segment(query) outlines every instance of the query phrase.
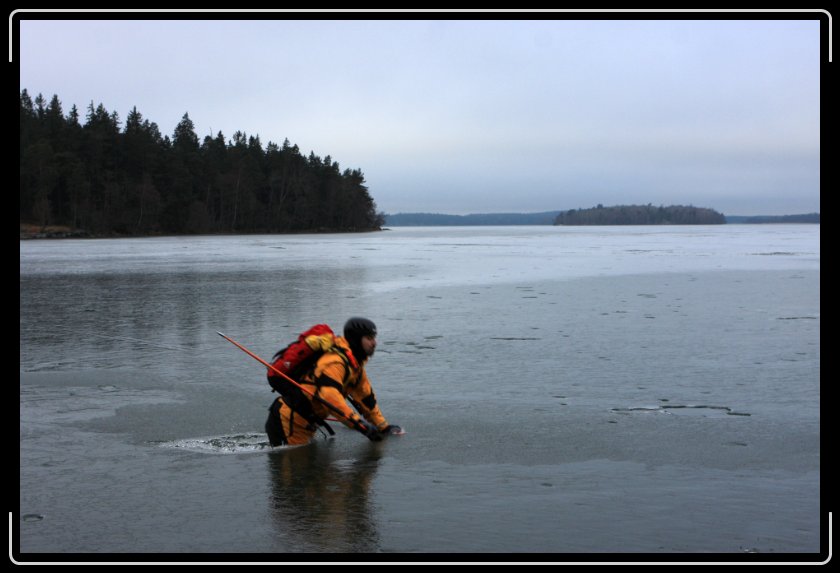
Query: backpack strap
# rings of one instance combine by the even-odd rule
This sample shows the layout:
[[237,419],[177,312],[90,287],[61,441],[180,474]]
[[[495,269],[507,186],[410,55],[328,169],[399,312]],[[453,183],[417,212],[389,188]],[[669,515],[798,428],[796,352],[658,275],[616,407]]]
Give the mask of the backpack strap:
[[292,417],[296,413],[302,417],[314,428],[321,425],[330,435],[335,435],[334,431],[326,421],[315,414],[308,400],[301,402],[300,401],[296,402],[285,395],[280,398],[289,408],[292,412]]
[[[334,353],[341,359],[345,367],[345,372],[341,384],[340,384],[328,376],[321,376],[314,380],[315,386],[330,386],[342,391],[346,385],[347,382],[352,374],[352,370],[354,365],[358,368],[358,364],[352,354],[348,357],[344,350],[337,346],[333,346],[329,351],[330,353]],[[314,366],[311,372],[314,374]]]
[[[325,420],[315,414],[310,401],[302,395],[304,394],[299,391],[295,393],[287,393],[283,395],[282,399],[291,410],[304,418],[308,423],[314,427],[321,426],[332,436],[336,433]],[[326,386],[334,387],[343,393],[343,389],[342,385],[346,383],[352,373],[351,368],[351,362],[341,349],[337,347],[332,347],[328,352],[335,352],[345,364],[345,373],[341,384],[329,377],[323,375],[312,380],[312,384],[316,386],[315,395],[317,396],[321,387]],[[314,370],[317,364],[317,360],[310,370],[310,374],[314,374]]]

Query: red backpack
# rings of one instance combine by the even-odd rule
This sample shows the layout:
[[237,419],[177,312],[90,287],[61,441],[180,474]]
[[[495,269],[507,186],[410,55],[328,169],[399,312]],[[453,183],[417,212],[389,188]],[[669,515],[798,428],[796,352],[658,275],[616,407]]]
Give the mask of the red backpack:
[[[299,335],[298,339],[276,353],[272,359],[272,367],[298,382],[301,377],[314,367],[317,360],[324,352],[321,348],[313,348],[306,342],[306,338],[313,335],[318,336],[327,335],[332,338],[336,335],[327,324],[317,324]],[[272,389],[283,395],[296,394],[296,388],[284,378],[276,373],[270,368],[267,373],[268,381]]]

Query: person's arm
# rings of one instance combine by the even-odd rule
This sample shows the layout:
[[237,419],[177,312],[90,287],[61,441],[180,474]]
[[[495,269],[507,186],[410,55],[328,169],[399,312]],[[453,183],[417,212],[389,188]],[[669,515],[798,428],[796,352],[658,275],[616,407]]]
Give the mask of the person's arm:
[[316,392],[320,399],[327,401],[342,413],[340,421],[348,427],[359,431],[371,440],[377,441],[382,438],[378,434],[378,428],[373,427],[362,419],[347,403],[343,391],[343,382],[348,366],[338,357],[329,356],[320,360],[316,369],[314,382],[317,388]]
[[362,416],[378,430],[383,431],[390,425],[382,413],[377,402],[376,397],[369,380],[364,369],[361,372],[359,383],[352,388],[349,394],[352,403]]
[[363,370],[359,384],[354,387],[350,394],[350,399],[354,406],[364,417],[369,422],[374,425],[377,431],[384,434],[403,434],[404,432],[400,426],[390,424],[385,418],[380,409],[373,390],[365,371]]

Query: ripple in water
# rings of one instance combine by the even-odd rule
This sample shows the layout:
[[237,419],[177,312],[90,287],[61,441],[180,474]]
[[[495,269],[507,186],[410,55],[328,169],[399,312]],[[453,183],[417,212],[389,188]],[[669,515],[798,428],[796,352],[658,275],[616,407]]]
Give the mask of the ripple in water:
[[217,454],[238,454],[268,451],[272,449],[264,434],[238,434],[240,435],[181,439],[157,444],[162,447]]

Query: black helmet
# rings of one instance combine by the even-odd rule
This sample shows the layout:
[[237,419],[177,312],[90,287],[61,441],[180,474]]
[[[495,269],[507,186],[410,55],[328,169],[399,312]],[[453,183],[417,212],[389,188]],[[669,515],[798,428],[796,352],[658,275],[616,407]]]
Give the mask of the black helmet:
[[364,336],[371,336],[375,337],[377,333],[376,325],[371,320],[360,317],[353,317],[348,320],[344,327],[344,337],[349,340],[359,340]]

